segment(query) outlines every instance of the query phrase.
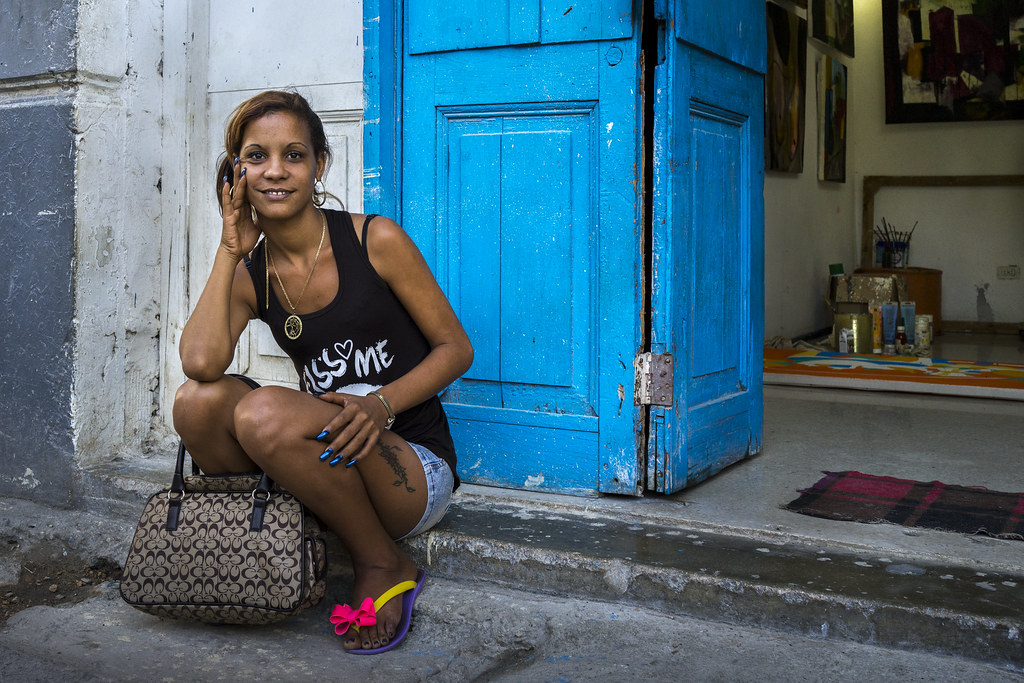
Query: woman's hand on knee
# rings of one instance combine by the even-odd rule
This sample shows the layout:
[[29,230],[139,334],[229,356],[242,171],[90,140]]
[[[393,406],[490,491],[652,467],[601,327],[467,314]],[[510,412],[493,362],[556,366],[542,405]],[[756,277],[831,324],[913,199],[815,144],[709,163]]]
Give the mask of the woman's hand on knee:
[[367,456],[378,442],[383,432],[383,426],[388,416],[381,402],[374,397],[359,396],[332,392],[318,396],[321,400],[340,406],[338,414],[325,426],[317,439],[324,443],[326,447],[321,459],[333,466],[343,462],[347,466],[353,465],[359,460]]

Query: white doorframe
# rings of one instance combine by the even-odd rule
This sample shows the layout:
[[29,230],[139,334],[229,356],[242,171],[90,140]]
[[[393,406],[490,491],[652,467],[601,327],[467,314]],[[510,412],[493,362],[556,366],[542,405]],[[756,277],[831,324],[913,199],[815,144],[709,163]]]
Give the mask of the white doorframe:
[[209,44],[208,21],[198,21],[196,16],[209,17],[209,0],[193,0],[189,2],[165,3],[163,33],[165,46],[163,60],[164,90],[161,193],[161,232],[165,282],[160,357],[160,418],[153,427],[157,438],[173,435],[170,412],[176,390],[184,380],[177,352],[180,335],[189,311],[188,265],[189,198],[199,194],[190,182],[194,176],[190,141],[196,140],[196,112],[205,111],[205,79],[191,78],[192,74],[206,74],[208,55],[205,46]]

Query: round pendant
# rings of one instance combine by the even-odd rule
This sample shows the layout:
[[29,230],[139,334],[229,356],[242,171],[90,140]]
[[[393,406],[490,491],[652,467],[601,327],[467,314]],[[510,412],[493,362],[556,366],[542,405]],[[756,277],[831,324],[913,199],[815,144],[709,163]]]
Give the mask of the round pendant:
[[298,339],[302,332],[302,321],[298,316],[293,314],[286,318],[284,325],[284,332],[288,339],[293,340]]

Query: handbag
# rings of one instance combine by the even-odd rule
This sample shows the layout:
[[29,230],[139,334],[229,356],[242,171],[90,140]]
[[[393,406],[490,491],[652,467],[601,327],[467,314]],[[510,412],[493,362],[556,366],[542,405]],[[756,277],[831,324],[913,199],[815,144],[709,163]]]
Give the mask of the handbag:
[[120,595],[130,606],[157,616],[219,624],[265,624],[279,621],[320,602],[325,595],[327,566],[325,535],[317,519],[291,494],[273,484],[266,473],[202,475],[193,461],[191,476],[183,476],[186,448],[180,443],[172,484],[149,498],[142,513],[125,562],[120,585]]

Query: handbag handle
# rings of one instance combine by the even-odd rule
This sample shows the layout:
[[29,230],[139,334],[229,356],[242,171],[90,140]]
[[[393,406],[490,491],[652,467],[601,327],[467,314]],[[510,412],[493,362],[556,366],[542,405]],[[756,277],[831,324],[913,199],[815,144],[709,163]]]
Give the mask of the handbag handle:
[[[179,441],[177,457],[172,483],[167,495],[169,500],[168,517],[166,527],[169,532],[177,528],[180,514],[181,502],[186,494],[184,483],[184,456],[186,452],[183,442]],[[257,532],[262,529],[266,506],[270,498],[270,492],[273,482],[268,475],[264,472],[252,494],[254,507],[249,530]],[[260,388],[260,384],[248,377],[240,374],[229,374],[253,389]],[[200,475],[200,469],[194,459],[190,458],[192,475]]]
[[[169,532],[177,529],[180,516],[181,505],[186,493],[184,475],[184,462],[186,451],[183,441],[179,441],[176,463],[171,485],[167,493],[168,501],[168,513],[165,527]],[[257,485],[252,492],[253,507],[249,531],[258,532],[262,529],[266,510],[266,506],[270,498],[273,482],[267,473],[263,472]],[[197,470],[195,461],[192,460],[194,474]]]

